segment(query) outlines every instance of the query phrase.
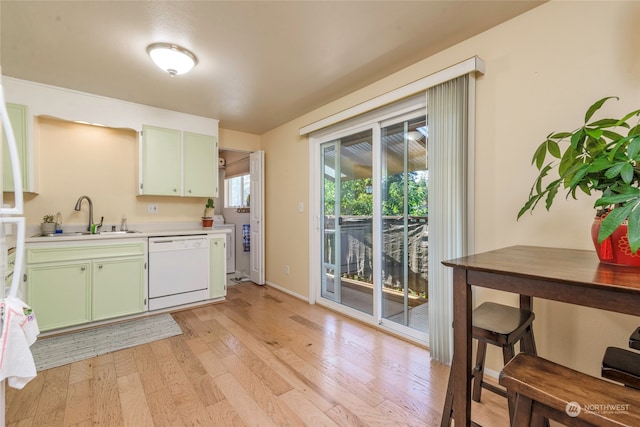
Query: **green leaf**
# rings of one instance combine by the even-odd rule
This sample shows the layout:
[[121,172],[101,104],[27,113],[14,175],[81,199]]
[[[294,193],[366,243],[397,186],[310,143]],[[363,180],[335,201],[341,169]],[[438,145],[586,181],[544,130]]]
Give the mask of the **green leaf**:
[[608,100],[614,98],[617,100],[619,99],[618,97],[610,96],[611,97],[606,97],[601,99],[590,106],[585,115],[585,123],[587,123],[591,118],[596,111],[600,109],[603,104]]
[[639,160],[635,157],[637,157],[639,152],[640,152],[640,137],[634,137],[629,144],[628,148],[627,149],[627,154],[630,159]]
[[596,139],[597,141],[603,134],[603,130],[601,129],[593,129],[587,128],[586,130],[586,134],[592,138]]
[[626,124],[626,123],[631,117],[640,115],[640,110],[636,110],[634,111],[629,113],[619,120],[618,124],[619,126],[623,125],[622,123]]
[[640,247],[640,208],[636,207],[629,215],[628,220],[628,238],[631,249],[633,253],[637,252]]
[[610,179],[614,178],[620,174],[623,167],[626,163],[618,163],[613,166],[607,169],[605,173],[605,176]]
[[580,184],[584,177],[588,172],[590,168],[590,166],[585,164],[585,165],[580,168],[573,176],[573,177],[570,182],[569,187],[574,188]]
[[586,138],[586,136],[584,128],[581,128],[574,133],[571,138],[571,147],[576,150],[580,150],[580,147],[582,147]]
[[545,207],[548,212],[550,208],[553,200],[558,191],[558,186],[553,186],[555,187],[550,188],[546,198],[546,200]]
[[629,204],[614,209],[609,212],[606,217],[602,220],[598,236],[598,243],[600,243],[612,234],[627,218],[633,209],[633,205]]
[[560,133],[556,133],[550,136],[548,136],[548,139],[563,139],[569,137],[573,135],[571,132],[558,132]]
[[619,120],[613,119],[601,119],[599,120],[588,124],[589,127],[597,128],[601,128],[612,127],[618,126]]
[[597,199],[594,206],[606,206],[627,203],[634,200],[640,201],[640,189],[636,187],[629,187],[625,193],[602,197]]
[[640,134],[640,124],[637,125],[630,129],[629,130],[627,133],[628,135],[632,135],[635,136]]
[[608,169],[612,166],[612,162],[610,162],[607,158],[603,157],[598,157],[600,158],[596,158],[593,162],[592,161],[588,168],[588,172],[597,172]]
[[549,154],[550,154],[554,157],[559,158],[557,159],[561,158],[561,153],[559,145],[556,141],[551,140],[547,140],[547,147]]
[[633,166],[629,163],[624,163],[620,172],[620,175],[626,184],[630,184],[633,180],[634,172]]
[[603,128],[603,136],[608,139],[612,141],[616,141],[622,139],[623,137],[622,135],[616,132],[609,130],[604,130]]
[[533,205],[537,200],[538,198],[539,197],[535,196],[528,199],[528,200],[518,213],[517,218],[518,219],[525,213],[530,209],[531,209]]
[[532,164],[536,163],[535,164],[537,169],[540,170],[541,167],[544,162],[546,155],[546,143],[542,143],[536,150],[532,159]]

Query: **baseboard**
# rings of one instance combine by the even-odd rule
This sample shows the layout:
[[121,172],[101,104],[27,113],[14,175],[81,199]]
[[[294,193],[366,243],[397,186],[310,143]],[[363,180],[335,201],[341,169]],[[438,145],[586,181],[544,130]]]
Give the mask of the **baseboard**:
[[484,373],[485,378],[486,376],[490,377],[496,381],[496,384],[498,381],[500,372],[498,372],[488,369],[485,366]]
[[268,281],[264,282],[270,286],[282,292],[292,296],[296,298],[306,302],[309,303],[309,298],[296,293],[286,288],[280,286],[272,282]]

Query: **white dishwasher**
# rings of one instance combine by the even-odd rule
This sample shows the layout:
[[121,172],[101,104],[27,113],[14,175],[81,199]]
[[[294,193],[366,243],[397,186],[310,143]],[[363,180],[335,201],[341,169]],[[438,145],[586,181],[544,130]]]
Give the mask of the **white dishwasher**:
[[188,236],[176,236],[150,237],[148,242],[149,260],[149,310],[153,310],[205,300],[209,298],[209,242],[205,235],[190,235]]

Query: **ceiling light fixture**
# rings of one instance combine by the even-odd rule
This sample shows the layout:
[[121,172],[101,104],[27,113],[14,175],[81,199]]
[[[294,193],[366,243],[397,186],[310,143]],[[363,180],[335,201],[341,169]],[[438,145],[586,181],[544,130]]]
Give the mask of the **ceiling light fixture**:
[[151,58],[158,67],[172,76],[183,74],[191,70],[198,62],[197,57],[190,51],[177,45],[168,43],[155,43],[147,46],[147,52]]

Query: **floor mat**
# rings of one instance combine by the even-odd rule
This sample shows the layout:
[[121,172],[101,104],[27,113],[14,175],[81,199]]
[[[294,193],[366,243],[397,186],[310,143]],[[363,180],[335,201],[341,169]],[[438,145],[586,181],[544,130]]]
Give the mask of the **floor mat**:
[[127,348],[182,334],[182,331],[170,314],[161,314],[104,326],[77,332],[46,338],[38,339],[31,347],[35,362],[38,371],[44,370]]

